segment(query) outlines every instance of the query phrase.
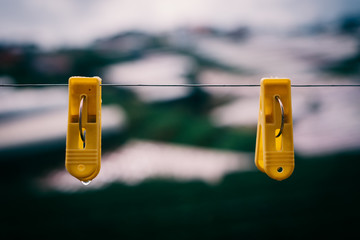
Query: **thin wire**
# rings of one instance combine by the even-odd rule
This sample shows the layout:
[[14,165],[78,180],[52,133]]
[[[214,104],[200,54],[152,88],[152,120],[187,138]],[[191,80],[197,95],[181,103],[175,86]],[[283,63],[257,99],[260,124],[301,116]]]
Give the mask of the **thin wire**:
[[296,87],[300,88],[305,87],[360,87],[360,84],[302,84],[304,85],[300,84],[293,84],[295,85],[291,85],[291,87]]
[[[260,84],[101,84],[101,86],[126,87],[260,87]],[[360,87],[360,84],[292,84],[291,87],[300,88],[304,88],[325,87]],[[39,87],[60,86],[68,86],[68,84],[0,84],[0,87]]]
[[0,87],[41,87],[58,86],[68,86],[68,84],[0,84]]
[[103,86],[110,86],[129,87],[258,87],[261,85],[257,84],[100,84]]

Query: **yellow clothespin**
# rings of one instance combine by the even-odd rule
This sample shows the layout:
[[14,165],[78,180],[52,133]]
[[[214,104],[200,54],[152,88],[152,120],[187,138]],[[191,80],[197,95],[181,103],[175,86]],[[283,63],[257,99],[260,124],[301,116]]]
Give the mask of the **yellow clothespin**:
[[95,178],[100,171],[101,159],[101,79],[98,77],[71,77],[69,80],[69,99],[68,120],[68,124],[66,146],[66,156],[65,165],[68,172],[73,176],[80,180],[85,185],[89,184],[91,180]]
[[283,180],[289,177],[293,173],[294,167],[293,128],[291,98],[291,81],[288,79],[261,79],[260,102],[259,117],[258,121],[255,157],[255,164],[260,171],[264,172],[270,177],[277,180]]

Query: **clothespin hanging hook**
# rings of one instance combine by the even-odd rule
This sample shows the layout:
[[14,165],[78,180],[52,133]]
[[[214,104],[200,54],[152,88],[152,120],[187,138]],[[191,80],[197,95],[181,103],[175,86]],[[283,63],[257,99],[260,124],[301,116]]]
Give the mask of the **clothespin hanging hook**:
[[281,126],[279,132],[276,136],[276,138],[280,137],[283,131],[284,127],[284,108],[279,96],[275,96],[275,98],[278,102],[281,110]]

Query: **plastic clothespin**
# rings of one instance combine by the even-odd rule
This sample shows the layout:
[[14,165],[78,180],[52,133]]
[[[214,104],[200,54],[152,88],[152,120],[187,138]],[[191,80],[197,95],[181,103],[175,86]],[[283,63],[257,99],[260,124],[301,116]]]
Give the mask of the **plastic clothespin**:
[[98,77],[71,77],[69,80],[69,99],[68,120],[68,124],[66,146],[66,156],[65,165],[68,172],[73,176],[82,181],[84,185],[87,185],[90,181],[96,177],[100,170],[101,162],[101,79]]
[[291,81],[288,79],[262,79],[261,81],[259,119],[258,120],[255,157],[255,164],[260,171],[264,172],[271,178],[278,180],[283,180],[289,177],[292,173],[294,169],[294,158],[293,135],[293,126],[291,100]]

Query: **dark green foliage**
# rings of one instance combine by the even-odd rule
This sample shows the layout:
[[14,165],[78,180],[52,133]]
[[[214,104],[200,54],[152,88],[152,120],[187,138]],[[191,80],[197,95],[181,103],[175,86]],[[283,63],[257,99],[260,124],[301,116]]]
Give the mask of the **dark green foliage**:
[[[136,186],[127,186],[120,184],[113,184],[100,190],[64,194],[52,192],[41,192],[34,190],[30,176],[24,177],[25,169],[9,168],[1,178],[3,194],[0,202],[3,207],[1,218],[2,236],[26,238],[35,236],[56,239],[110,239],[232,239],[283,238],[300,239],[318,237],[349,237],[356,233],[360,211],[359,202],[360,198],[358,184],[359,153],[345,154],[321,159],[304,159],[296,157],[296,170],[292,177],[282,182],[274,181],[258,171],[232,174],[227,176],[218,185],[210,185],[196,181],[183,183],[153,179]],[[13,180],[5,185],[11,175]],[[32,169],[30,164],[27,170],[31,173]]]

